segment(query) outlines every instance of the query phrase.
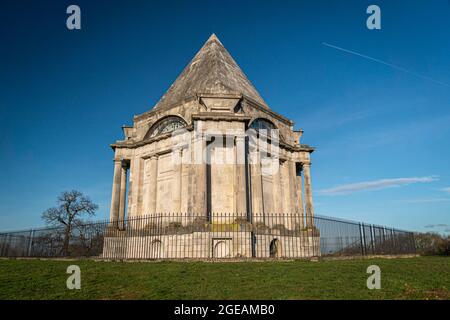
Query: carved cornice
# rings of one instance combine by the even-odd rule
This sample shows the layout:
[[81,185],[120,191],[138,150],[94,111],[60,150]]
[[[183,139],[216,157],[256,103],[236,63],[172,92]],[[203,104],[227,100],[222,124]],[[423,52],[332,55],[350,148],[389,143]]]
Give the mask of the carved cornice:
[[193,114],[192,117],[193,120],[202,120],[223,121],[237,121],[244,122],[248,123],[251,119],[251,117],[241,115],[237,115],[233,113],[215,112],[200,112],[202,113]]
[[[173,132],[169,132],[169,133],[164,134],[154,137],[143,140],[137,142],[133,141],[117,141],[117,142],[110,145],[110,146],[113,150],[118,147],[121,148],[135,148],[158,141],[166,139],[172,137]],[[192,131],[193,129],[193,125],[189,125],[185,127],[183,127],[183,130]]]
[[[217,113],[209,112],[207,113],[200,113],[192,115],[192,120],[203,120],[222,121],[240,121],[248,123],[252,117],[237,115],[230,113]],[[132,149],[140,147],[149,144],[172,137],[173,132],[163,134],[155,137],[146,139],[138,142],[128,140],[122,141],[118,141],[110,145],[113,150],[116,148],[127,148]],[[290,151],[299,152],[307,152],[311,153],[315,151],[315,148],[305,144],[297,145],[292,145],[286,142],[280,137],[279,143],[279,147]],[[183,128],[188,131],[194,130],[194,126],[192,121],[192,124]]]
[[273,117],[282,122],[290,126],[294,125],[293,121],[281,115],[262,105],[256,101],[249,97],[241,93],[239,94],[212,94],[199,93],[187,97],[183,100],[167,107],[161,108],[154,108],[139,115],[136,115],[133,117],[134,121],[142,120],[162,112],[167,111],[180,106],[184,104],[195,100],[199,101],[200,97],[223,98],[237,98],[241,99],[250,106],[268,114]]
[[198,102],[198,97],[195,95],[188,97],[181,101],[167,107],[161,108],[154,109],[156,108],[154,108],[139,115],[134,115],[133,120],[135,121],[139,121],[150,117],[156,114],[164,112],[180,106],[189,102],[197,100]]
[[284,123],[290,126],[291,126],[295,125],[293,121],[263,106],[257,102],[248,97],[244,97],[244,102],[249,104],[252,107],[270,115],[271,116]]

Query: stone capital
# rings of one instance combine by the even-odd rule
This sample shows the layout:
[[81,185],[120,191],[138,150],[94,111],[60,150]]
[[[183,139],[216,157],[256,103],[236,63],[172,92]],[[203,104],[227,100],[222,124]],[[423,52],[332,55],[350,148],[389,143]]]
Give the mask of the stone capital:
[[130,160],[128,159],[122,159],[121,162],[121,166],[126,169],[128,169],[130,165]]

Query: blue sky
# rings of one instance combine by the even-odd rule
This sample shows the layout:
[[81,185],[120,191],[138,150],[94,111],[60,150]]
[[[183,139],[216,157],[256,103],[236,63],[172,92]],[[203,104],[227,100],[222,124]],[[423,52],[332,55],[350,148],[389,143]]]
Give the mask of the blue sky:
[[[0,230],[41,226],[40,212],[53,205],[60,191],[74,188],[83,191],[99,204],[98,219],[108,217],[113,168],[111,143],[122,137],[121,125],[132,123],[132,116],[150,110],[213,31],[215,32],[273,110],[290,118],[304,131],[303,142],[317,148],[312,158],[315,213],[421,231],[432,230],[444,232],[450,223],[450,4],[448,0],[419,1],[184,1],[58,1],[10,1],[3,1],[0,11],[0,129],[0,161],[3,172],[0,187]],[[82,15],[82,30],[70,31],[65,28],[66,9],[69,4],[79,4]],[[366,29],[366,9],[372,3],[381,7],[382,30]]]

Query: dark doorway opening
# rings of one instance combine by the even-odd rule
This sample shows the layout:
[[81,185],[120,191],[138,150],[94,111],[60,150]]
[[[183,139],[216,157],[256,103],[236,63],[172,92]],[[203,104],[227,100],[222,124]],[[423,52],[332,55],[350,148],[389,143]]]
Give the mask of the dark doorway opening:
[[270,254],[270,257],[273,258],[278,257],[280,253],[280,247],[279,240],[277,239],[273,239],[270,244],[269,250]]

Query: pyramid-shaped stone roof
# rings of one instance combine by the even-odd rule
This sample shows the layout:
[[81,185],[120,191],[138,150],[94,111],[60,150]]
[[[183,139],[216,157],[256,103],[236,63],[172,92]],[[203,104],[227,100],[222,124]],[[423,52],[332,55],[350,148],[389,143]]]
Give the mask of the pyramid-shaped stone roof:
[[154,107],[160,109],[173,106],[186,100],[198,94],[208,94],[221,95],[240,94],[255,101],[264,107],[268,107],[260,95],[215,34],[212,34],[200,50]]

